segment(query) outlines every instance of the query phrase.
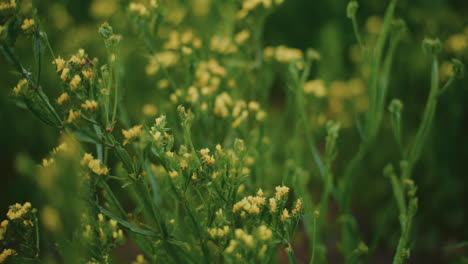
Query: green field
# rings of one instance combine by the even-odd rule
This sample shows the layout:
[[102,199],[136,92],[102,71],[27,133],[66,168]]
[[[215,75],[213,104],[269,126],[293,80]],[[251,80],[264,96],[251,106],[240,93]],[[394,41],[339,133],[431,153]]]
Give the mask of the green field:
[[468,61],[468,2],[457,0],[391,0],[373,1],[321,0],[92,0],[72,1],[0,0],[0,219],[0,263],[312,263],[468,263],[468,181],[465,163],[468,156],[468,81],[464,68]]

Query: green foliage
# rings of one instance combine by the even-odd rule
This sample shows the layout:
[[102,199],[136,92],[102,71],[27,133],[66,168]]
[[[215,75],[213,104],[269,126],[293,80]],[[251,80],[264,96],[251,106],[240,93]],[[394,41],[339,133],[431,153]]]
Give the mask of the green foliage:
[[[27,155],[17,155],[16,170],[34,187],[28,187],[30,203],[11,205],[0,227],[0,263],[127,263],[134,259],[134,263],[278,263],[286,260],[291,263],[376,262],[380,254],[393,263],[405,263],[417,250],[421,233],[419,213],[427,214],[426,172],[417,166],[426,166],[438,119],[438,105],[447,104],[449,91],[463,76],[463,63],[468,47],[467,32],[455,34],[445,42],[427,37],[421,43],[408,35],[414,25],[405,8],[410,4],[392,0],[380,6],[383,17],[369,16],[364,30],[360,22],[371,4],[337,1],[318,4],[336,12],[332,22],[321,26],[320,39],[327,46],[311,48],[309,43],[300,43],[305,51],[283,45],[270,45],[265,28],[293,2],[277,0],[211,1],[118,1],[104,0],[84,1],[95,20],[108,20],[99,27],[93,22],[92,31],[72,21],[80,16],[68,12],[62,4],[55,3],[45,12],[44,4],[34,1],[0,0],[0,50],[6,66],[17,83],[9,93],[9,100],[32,114],[11,123],[27,126],[31,122],[39,121],[48,126],[38,126],[59,144],[47,154],[41,153],[41,165]],[[415,104],[396,87],[414,73],[424,86],[430,86],[428,95]],[[356,40],[346,61],[330,54],[343,54],[352,36]],[[464,238],[457,237],[457,244],[446,247],[446,253],[465,247]],[[422,55],[410,63],[402,55],[410,51]],[[353,30],[344,35],[340,23]],[[45,137],[38,132],[34,139],[39,143]],[[56,21],[55,26],[47,22],[47,15]],[[448,55],[457,55],[458,59],[447,60]],[[137,249],[128,257],[130,247]],[[383,169],[384,177],[375,177]]]

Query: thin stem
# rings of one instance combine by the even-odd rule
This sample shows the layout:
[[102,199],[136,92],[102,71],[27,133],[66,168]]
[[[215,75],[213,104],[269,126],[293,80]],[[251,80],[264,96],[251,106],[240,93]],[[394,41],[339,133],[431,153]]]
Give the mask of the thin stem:
[[316,245],[316,236],[317,220],[318,216],[314,215],[313,220],[313,228],[312,245],[312,251],[311,258],[309,264],[314,264],[315,259]]

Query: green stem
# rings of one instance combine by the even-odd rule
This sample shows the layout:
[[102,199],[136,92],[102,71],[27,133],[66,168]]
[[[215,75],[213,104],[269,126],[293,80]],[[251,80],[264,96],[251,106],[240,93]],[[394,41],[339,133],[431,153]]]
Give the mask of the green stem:
[[315,259],[316,245],[316,237],[317,221],[317,217],[319,216],[314,215],[313,219],[313,228],[312,245],[312,251],[311,258],[309,264],[314,264]]

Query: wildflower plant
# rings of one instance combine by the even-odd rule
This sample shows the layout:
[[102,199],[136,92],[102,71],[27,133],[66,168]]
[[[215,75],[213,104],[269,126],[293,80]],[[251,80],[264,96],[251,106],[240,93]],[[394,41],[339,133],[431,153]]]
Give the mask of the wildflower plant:
[[[11,100],[60,133],[57,146],[38,164],[26,158],[18,161],[20,172],[29,176],[44,194],[38,211],[30,202],[12,205],[0,225],[0,263],[43,263],[50,261],[69,263],[116,263],[115,253],[124,245],[133,245],[139,249],[133,263],[276,263],[278,250],[292,263],[300,263],[297,252],[299,234],[305,234],[307,259],[311,263],[326,263],[328,251],[326,238],[332,226],[328,221],[336,221],[333,232],[339,237],[338,248],[345,263],[360,263],[372,249],[361,235],[351,206],[356,179],[365,157],[375,150],[382,124],[389,123],[399,152],[398,169],[389,164],[383,171],[392,189],[397,208],[401,234],[394,251],[393,263],[402,263],[410,256],[412,226],[418,207],[417,186],[412,174],[428,140],[439,98],[462,74],[463,67],[460,60],[453,59],[453,71],[440,88],[438,56],[443,44],[438,39],[424,39],[423,48],[432,61],[430,92],[417,133],[411,144],[407,144],[402,131],[403,103],[395,98],[388,106],[389,119],[385,112],[393,64],[397,48],[405,33],[405,22],[395,18],[397,0],[390,0],[375,41],[361,33],[358,21],[358,2],[350,1],[347,10],[368,74],[344,81],[329,82],[316,75],[315,68],[324,58],[317,50],[310,48],[305,51],[281,45],[263,45],[262,36],[266,18],[285,3],[279,0],[212,1],[210,8],[202,5],[200,0],[190,2],[191,12],[183,1],[121,1],[118,21],[104,22],[95,30],[104,54],[94,58],[95,50],[79,49],[71,54],[57,55],[34,6],[26,1],[0,0],[0,51],[19,78],[11,90]],[[125,100],[135,87],[128,86],[128,39],[135,38],[143,55],[139,58],[140,70],[136,78],[145,78],[157,95],[151,97],[151,103],[138,105],[142,112],[135,116]],[[344,171],[335,170],[335,164],[341,152],[339,141],[341,130],[351,127],[350,114],[357,117],[360,141],[356,154],[347,162]],[[270,99],[277,77],[285,88],[285,111],[281,116],[274,112]],[[32,42],[34,65],[26,67],[16,48],[18,39]],[[203,28],[196,25],[215,10],[224,10],[219,25]],[[330,220],[330,204],[337,206],[337,219]],[[55,82],[43,81],[46,71],[54,72]],[[351,105],[349,113],[342,110],[345,104]]]

